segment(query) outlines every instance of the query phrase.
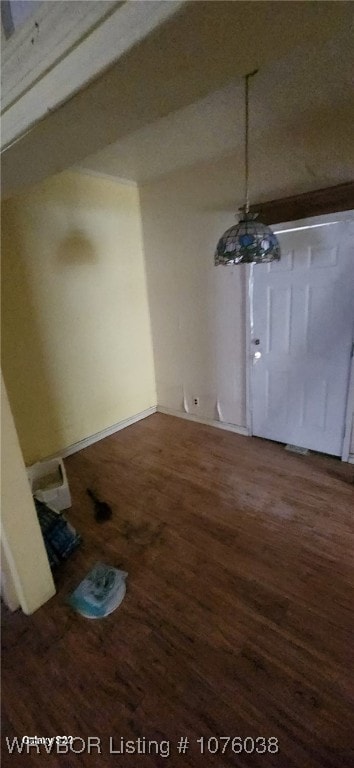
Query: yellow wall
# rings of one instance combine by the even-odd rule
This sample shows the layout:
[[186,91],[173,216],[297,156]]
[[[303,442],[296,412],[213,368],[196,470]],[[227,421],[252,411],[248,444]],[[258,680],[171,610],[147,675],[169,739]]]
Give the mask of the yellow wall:
[[1,379],[1,438],[2,442],[1,461],[1,548],[3,557],[1,566],[5,573],[5,585],[4,596],[10,608],[15,609],[19,603],[25,613],[32,613],[56,593],[30,489],[5,387]]
[[2,217],[3,236],[2,241],[2,352],[4,376],[24,457],[27,464],[56,452],[117,422],[156,404],[151,336],[141,231],[138,190],[135,186],[119,184],[111,180],[70,172],[49,179],[26,194],[4,202]]
[[[222,232],[235,221],[235,180],[242,179],[234,170],[235,159],[223,159],[179,171],[142,186],[140,192],[153,339],[158,405],[171,410],[189,413],[203,419],[224,421],[239,427],[246,427],[245,335],[246,325],[244,297],[246,282],[245,267],[215,269],[213,259],[216,243]],[[194,405],[195,396],[199,396],[199,406]]]

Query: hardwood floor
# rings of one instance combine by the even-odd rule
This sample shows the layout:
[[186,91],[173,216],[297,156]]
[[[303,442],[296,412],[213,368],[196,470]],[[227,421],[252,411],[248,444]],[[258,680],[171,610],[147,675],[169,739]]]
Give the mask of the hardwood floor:
[[[122,768],[237,766],[241,768],[341,768],[354,766],[354,687],[353,682],[354,598],[354,467],[326,457],[289,455],[281,445],[240,436],[158,413],[65,460],[73,501],[68,517],[84,537],[84,545],[61,570],[57,595],[31,617],[3,612],[2,644],[3,766],[118,766]],[[65,598],[98,559],[129,571],[127,595],[120,608],[108,618],[94,622],[76,615],[65,603]],[[100,738],[102,754],[49,754],[9,754],[5,739],[26,735],[53,736],[57,734]],[[276,737],[280,752],[251,753],[252,740],[244,742],[246,751],[234,755],[229,744],[224,755],[200,754],[199,737]],[[109,754],[109,736],[119,748],[120,738],[170,740],[171,756],[140,754]],[[113,519],[101,525],[94,522],[91,503],[85,492],[89,485],[114,508]],[[176,745],[182,735],[191,740],[187,753],[178,755]],[[264,742],[254,743],[261,751]]]

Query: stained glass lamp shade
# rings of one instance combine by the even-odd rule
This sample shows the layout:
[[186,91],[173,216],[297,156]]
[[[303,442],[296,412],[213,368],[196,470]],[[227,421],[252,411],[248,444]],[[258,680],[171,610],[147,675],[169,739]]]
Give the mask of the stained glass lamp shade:
[[256,220],[257,214],[243,213],[239,222],[228,229],[223,235],[218,242],[215,253],[215,265],[233,265],[243,263],[266,263],[280,259],[280,248],[278,240],[276,236],[268,226]]
[[256,71],[245,76],[245,205],[238,223],[229,228],[218,241],[215,253],[215,265],[234,265],[244,263],[250,263],[257,264],[280,260],[280,247],[277,237],[268,226],[256,220],[258,215],[249,212],[249,142],[248,138],[249,130],[249,78],[255,75]]

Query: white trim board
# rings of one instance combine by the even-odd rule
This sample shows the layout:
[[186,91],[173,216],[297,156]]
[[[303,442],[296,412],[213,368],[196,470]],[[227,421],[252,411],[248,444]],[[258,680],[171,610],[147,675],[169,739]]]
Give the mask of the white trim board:
[[246,424],[248,431],[248,435],[252,436],[253,432],[252,425],[252,414],[253,410],[252,401],[252,381],[251,350],[253,323],[252,293],[253,277],[253,264],[247,264],[245,270],[243,290],[244,294],[244,303],[246,319],[245,328],[245,371],[246,393]]
[[[2,149],[8,148],[30,130],[51,111],[57,109],[111,66],[135,45],[145,39],[157,27],[170,19],[183,5],[182,0],[171,0],[167,2],[154,2],[124,2],[117,5],[113,12],[100,18],[99,5],[97,23],[87,35],[79,38],[76,45],[72,43],[70,48],[36,81],[27,85],[27,89],[7,110],[2,119]],[[76,12],[85,16],[91,15],[90,2],[87,9],[80,9]]]
[[[193,414],[190,414],[162,406],[157,405],[149,408],[100,431],[71,445],[64,449],[39,460],[40,461],[45,461],[57,458],[65,458],[129,426],[152,415],[157,412],[168,415],[180,418],[197,423],[203,424],[221,429],[245,436],[251,436],[250,430],[246,427],[241,426],[209,419],[203,419]],[[348,463],[354,464],[354,452],[348,455]]]
[[178,417],[199,423],[233,432],[245,436],[249,436],[248,428],[208,419],[201,419],[193,414],[189,414],[156,405],[112,425],[65,448],[39,460],[40,461],[45,461],[57,458],[65,458],[107,437],[112,435],[121,430],[126,428],[139,421],[148,417],[156,412]]
[[40,460],[41,461],[45,461],[60,457],[63,458],[67,457],[121,430],[155,413],[157,409],[156,405],[112,425],[98,432],[71,445],[66,448]]
[[342,448],[342,461],[349,461],[351,441],[351,436],[353,431],[354,398],[354,357],[353,353],[354,349],[354,341],[353,343],[351,364],[349,377],[347,399],[345,421],[345,429]]
[[250,436],[249,429],[246,427],[236,425],[225,422],[221,422],[210,419],[203,419],[193,414],[190,414],[176,410],[157,405],[157,412],[167,415],[178,417],[184,419],[198,423],[203,424],[239,434],[245,436]]

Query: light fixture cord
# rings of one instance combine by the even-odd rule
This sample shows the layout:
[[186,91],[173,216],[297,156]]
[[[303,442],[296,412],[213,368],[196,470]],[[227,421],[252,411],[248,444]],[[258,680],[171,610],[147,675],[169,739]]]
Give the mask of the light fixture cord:
[[250,206],[249,197],[249,78],[253,77],[259,70],[254,70],[253,72],[249,73],[245,76],[245,211],[248,215]]

